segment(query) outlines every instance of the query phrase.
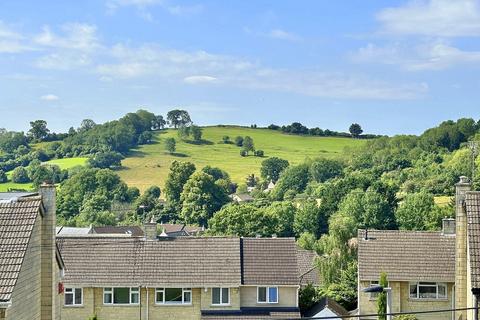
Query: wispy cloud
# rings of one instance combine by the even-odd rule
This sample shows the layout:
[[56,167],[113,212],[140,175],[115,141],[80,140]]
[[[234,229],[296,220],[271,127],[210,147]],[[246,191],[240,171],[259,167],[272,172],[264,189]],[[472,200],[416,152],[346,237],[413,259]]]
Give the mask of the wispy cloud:
[[402,6],[387,8],[378,13],[377,18],[382,24],[382,31],[388,33],[406,35],[421,35],[439,37],[476,36],[480,36],[480,3],[476,0],[413,0]]
[[395,43],[384,46],[380,46],[370,43],[366,46],[359,49],[351,55],[351,59],[356,62],[378,63],[385,64],[397,65],[406,70],[411,71],[438,70],[444,70],[455,66],[473,63],[477,65],[480,61],[480,51],[465,51],[450,45],[446,40],[437,40],[435,41],[424,42],[414,46]]
[[271,38],[283,40],[293,41],[297,41],[301,40],[301,37],[291,32],[288,32],[284,30],[280,29],[273,29],[266,35],[269,36]]
[[132,7],[136,10],[138,15],[149,22],[154,20],[153,14],[147,8],[157,6],[162,8],[168,12],[173,15],[180,16],[189,16],[199,14],[203,12],[204,6],[200,4],[186,5],[181,5],[173,3],[167,0],[108,0],[106,3],[107,11],[109,14],[113,14],[121,8],[126,7]]
[[34,50],[35,49],[26,43],[25,44],[25,39],[20,33],[16,32],[0,20],[0,53],[17,53]]
[[211,83],[217,81],[217,78],[211,76],[201,75],[197,75],[193,76],[189,76],[184,78],[183,80],[185,83],[192,84],[200,84]]
[[53,94],[48,94],[41,96],[40,99],[46,101],[55,101],[59,100],[59,97]]

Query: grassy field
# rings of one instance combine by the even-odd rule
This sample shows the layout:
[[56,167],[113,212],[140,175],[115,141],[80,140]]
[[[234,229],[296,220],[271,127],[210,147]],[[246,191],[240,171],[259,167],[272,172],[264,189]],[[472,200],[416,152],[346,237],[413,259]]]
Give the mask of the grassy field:
[[[68,169],[77,166],[81,166],[85,165],[88,158],[78,157],[74,158],[56,159],[45,162],[54,165],[58,165],[62,169]],[[5,183],[0,183],[0,192],[5,192],[11,189],[20,190],[28,190],[26,191],[32,190],[32,183],[15,183],[10,181]],[[9,180],[11,179],[12,170],[6,173]]]
[[[262,161],[269,157],[275,156],[289,160],[291,164],[299,164],[308,157],[313,158],[321,157],[336,158],[344,154],[345,147],[349,147],[362,145],[366,141],[346,138],[328,137],[319,137],[288,135],[276,131],[264,129],[254,129],[238,127],[204,127],[203,132],[203,143],[197,144],[180,141],[175,130],[167,130],[156,134],[154,143],[142,146],[131,153],[122,163],[123,169],[118,172],[123,180],[130,186],[135,186],[142,190],[152,185],[163,187],[171,162],[175,160],[192,162],[199,168],[209,165],[218,167],[228,172],[233,180],[238,183],[243,183],[246,176],[252,173],[259,175],[259,171]],[[236,136],[248,136],[253,138],[256,149],[264,150],[266,156],[262,158],[252,156],[246,157],[239,156],[240,148],[232,144],[222,144],[222,136],[229,136],[232,142]],[[163,143],[166,137],[174,137],[177,142],[176,154],[171,155],[166,152]]]

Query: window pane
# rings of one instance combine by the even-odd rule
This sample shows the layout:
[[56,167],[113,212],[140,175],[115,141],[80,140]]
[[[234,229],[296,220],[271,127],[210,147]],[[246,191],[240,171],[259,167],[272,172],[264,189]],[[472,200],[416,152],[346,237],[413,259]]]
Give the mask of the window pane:
[[220,288],[212,288],[212,304],[220,304]]
[[66,293],[65,296],[65,305],[73,305],[73,293]]
[[442,284],[439,284],[438,287],[438,298],[442,299],[447,297],[446,294],[446,286]]
[[436,297],[436,286],[419,286],[419,298],[426,299],[435,299]]
[[129,298],[130,291],[129,288],[114,288],[114,301],[113,299],[114,304],[129,304],[130,299]]
[[156,294],[156,303],[163,303],[164,301],[163,302],[164,298],[164,292],[162,291],[157,291]]
[[165,288],[165,302],[168,303],[181,303],[182,301],[182,289],[180,288]]
[[112,294],[110,293],[104,293],[104,302],[105,304],[109,304],[112,303]]
[[276,303],[278,301],[277,292],[277,288],[275,287],[270,287],[269,290],[269,302],[274,303]]
[[417,284],[410,284],[410,298],[417,298]]
[[80,288],[76,288],[75,291],[75,304],[81,305],[82,303],[82,289]]
[[139,302],[139,294],[138,292],[134,292],[132,293],[131,291],[131,303],[134,304],[138,304]]
[[229,288],[222,288],[222,303],[224,304],[228,304],[229,302]]
[[258,290],[258,302],[267,302],[267,297],[266,299],[267,292],[266,294],[267,290],[266,287],[259,287]]
[[184,291],[184,303],[190,303],[191,301],[191,292],[189,291]]

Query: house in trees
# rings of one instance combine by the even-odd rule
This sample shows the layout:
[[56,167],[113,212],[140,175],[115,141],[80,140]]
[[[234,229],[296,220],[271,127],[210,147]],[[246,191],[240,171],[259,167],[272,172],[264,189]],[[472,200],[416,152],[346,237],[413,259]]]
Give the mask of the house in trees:
[[63,271],[63,262],[57,249],[55,243],[55,185],[42,185],[39,193],[0,193],[0,320],[49,320],[60,319],[59,289],[62,287],[60,282]]
[[392,292],[392,312],[410,312],[461,309],[457,311],[447,311],[436,313],[422,313],[416,315],[418,319],[437,319],[474,320],[478,319],[474,308],[478,308],[478,298],[480,294],[480,191],[470,191],[471,187],[467,177],[461,177],[460,182],[456,184],[456,219],[444,219],[442,232],[358,230],[358,311],[360,315],[376,313],[376,293],[363,293],[362,289],[377,283],[381,272],[386,272]]

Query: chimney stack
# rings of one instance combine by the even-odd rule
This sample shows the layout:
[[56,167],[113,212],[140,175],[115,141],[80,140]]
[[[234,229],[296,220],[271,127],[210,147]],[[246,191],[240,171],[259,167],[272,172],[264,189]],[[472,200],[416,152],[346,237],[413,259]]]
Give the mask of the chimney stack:
[[443,219],[442,220],[442,234],[445,235],[455,235],[456,233],[456,226],[455,219],[453,218],[445,218]]
[[152,216],[151,220],[149,222],[145,222],[144,224],[144,228],[145,238],[148,240],[157,240],[157,223],[154,217]]
[[[471,190],[471,185],[469,179],[462,175],[459,182],[455,185],[456,189],[455,194],[456,225],[455,229],[456,233],[456,258],[455,281],[455,308],[467,308],[467,220],[465,203],[466,193]],[[454,319],[466,319],[466,311],[457,311]]]
[[56,188],[54,184],[43,183],[39,189],[39,194],[41,198],[44,210],[43,212],[41,228],[41,263],[41,318],[47,320],[51,320],[55,313],[54,302],[56,298],[55,290],[57,285],[56,280],[56,259],[55,229],[56,225]]

